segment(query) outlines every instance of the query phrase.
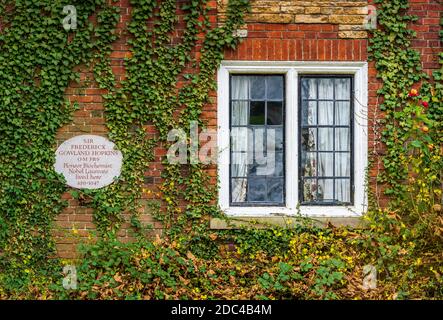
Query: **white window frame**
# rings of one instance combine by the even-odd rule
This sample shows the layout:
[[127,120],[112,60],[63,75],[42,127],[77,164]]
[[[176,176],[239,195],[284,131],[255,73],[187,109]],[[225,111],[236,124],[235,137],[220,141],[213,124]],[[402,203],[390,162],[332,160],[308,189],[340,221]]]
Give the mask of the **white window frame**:
[[[368,99],[368,62],[316,62],[234,61],[223,61],[217,73],[218,88],[217,93],[218,116],[217,127],[219,194],[218,200],[220,208],[226,215],[238,217],[259,217],[277,215],[285,215],[292,216],[298,214],[313,217],[361,217],[365,212],[368,204],[365,180],[368,158],[367,109]],[[229,75],[242,74],[283,74],[285,78],[286,97],[285,124],[285,171],[286,205],[273,207],[255,206],[230,206],[229,162],[230,158],[229,102]],[[299,186],[298,167],[299,158],[298,149],[298,130],[293,128],[298,128],[298,79],[301,74],[314,74],[335,75],[339,74],[354,75],[354,187],[354,204],[349,206],[298,206],[298,190]]]

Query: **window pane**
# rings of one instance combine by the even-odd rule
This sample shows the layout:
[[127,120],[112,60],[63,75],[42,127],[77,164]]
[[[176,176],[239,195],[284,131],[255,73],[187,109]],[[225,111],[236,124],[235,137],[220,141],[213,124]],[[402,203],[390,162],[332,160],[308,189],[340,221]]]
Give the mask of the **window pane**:
[[347,128],[337,128],[336,131],[336,150],[339,151],[349,151],[350,149],[350,130]]
[[232,88],[231,89],[232,95],[232,99],[234,100],[243,99],[247,99],[249,98],[248,93],[248,86],[249,80],[247,76],[232,76],[231,84]]
[[316,150],[317,146],[317,138],[316,133],[317,129],[313,128],[302,128],[301,136],[302,144],[302,150],[305,151],[311,151]]
[[283,100],[283,76],[270,76],[265,78],[267,78],[267,99],[274,100]]
[[350,203],[350,191],[351,193],[350,186],[350,179],[337,179],[335,182],[336,196],[336,200],[345,203]]
[[350,96],[351,92],[350,87],[350,79],[348,78],[339,78],[335,79],[335,95],[336,95],[335,99],[338,100],[350,100]]
[[319,128],[318,131],[318,149],[324,151],[333,151],[334,145],[334,129],[332,128]]
[[319,79],[318,84],[318,99],[328,99],[332,100],[334,97],[334,79]]
[[350,102],[336,102],[335,113],[335,124],[338,125],[349,125],[350,123]]
[[233,101],[232,104],[231,121],[232,125],[247,125],[248,120],[248,102],[246,101]]
[[313,177],[317,176],[317,164],[316,166],[317,160],[317,153],[313,152],[305,152],[307,153],[303,153],[302,160],[302,172],[303,176],[309,177]]
[[282,102],[268,102],[267,107],[267,124],[270,125],[280,125],[282,124],[283,114],[283,106]]
[[315,101],[303,101],[302,104],[302,124],[305,125],[316,125],[317,123],[317,102]]
[[266,179],[264,178],[251,178],[250,177],[249,182],[248,201],[255,202],[263,202],[267,200],[266,193]]
[[259,164],[263,164],[265,160],[264,157],[266,157],[267,150],[266,147],[266,136],[265,138],[266,131],[264,127],[257,127],[259,128],[250,129],[254,131],[254,142],[252,146],[251,144],[251,151],[253,151],[255,161],[259,163]]
[[310,79],[312,78],[306,79],[308,78],[303,78],[301,82],[302,84],[302,99],[317,99],[317,94],[316,79]]
[[232,202],[237,203],[246,201],[247,193],[247,179],[232,179],[231,182],[232,198]]
[[321,125],[333,125],[333,108],[334,104],[333,101],[319,101],[318,104],[318,124]]
[[283,152],[279,152],[275,154],[275,169],[273,175],[274,176],[283,177],[284,173],[284,161]]
[[275,151],[282,151],[284,146],[283,145],[283,128],[271,128],[267,129],[267,150],[270,151],[274,150]]
[[350,175],[350,153],[336,153],[335,156],[335,175],[338,176],[345,177],[349,177]]
[[250,82],[251,86],[251,90],[250,95],[252,100],[259,100],[257,99],[264,100],[265,98],[265,77],[261,76],[252,76]]
[[276,153],[270,153],[268,152],[265,158],[264,157],[260,163],[254,160],[254,163],[249,166],[249,176],[260,176],[264,177],[273,176],[283,176],[283,153],[280,152]]
[[283,199],[283,179],[268,179],[267,183],[268,183],[267,187],[267,191],[268,201],[273,202],[282,203]]
[[231,175],[234,177],[247,177],[248,161],[248,157],[247,153],[243,153],[236,152],[232,153],[231,166]]
[[249,136],[252,136],[252,132],[249,131],[247,127],[235,127],[231,129],[231,147],[233,152],[247,152],[248,150],[248,141],[251,137]]
[[334,154],[332,153],[319,153],[318,156],[318,176],[325,176],[332,177],[334,174],[333,170],[334,158]]
[[323,200],[323,202],[333,202],[334,200],[334,189],[333,191],[334,185],[334,180],[332,179],[319,179],[318,182],[318,200]]
[[316,179],[305,179],[303,182],[303,198],[305,202],[311,202],[317,200],[317,194],[316,196],[317,189]]
[[250,124],[253,125],[264,125],[265,123],[265,102],[263,101],[251,101],[250,106]]
[[250,169],[250,176],[266,177],[273,174],[275,169],[275,163],[274,165],[275,157],[276,156],[272,156],[272,158],[270,157],[271,158],[266,157],[261,163],[254,162]]
[[257,170],[261,165],[254,161],[253,163],[249,165],[248,175],[251,176],[257,176]]

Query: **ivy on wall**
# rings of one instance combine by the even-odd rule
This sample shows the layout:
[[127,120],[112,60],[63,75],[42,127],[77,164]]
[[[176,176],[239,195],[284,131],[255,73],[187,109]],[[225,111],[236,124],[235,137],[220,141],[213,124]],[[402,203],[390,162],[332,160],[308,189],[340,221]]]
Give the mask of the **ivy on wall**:
[[[409,4],[407,0],[384,1],[378,0],[377,16],[379,28],[373,32],[370,49],[371,57],[375,62],[378,77],[382,82],[382,87],[377,91],[382,100],[380,108],[383,114],[381,140],[386,149],[382,157],[384,171],[378,176],[378,182],[384,186],[392,207],[400,210],[413,222],[426,220],[426,227],[433,234],[442,225],[438,221],[438,216],[441,211],[442,174],[443,170],[442,146],[443,138],[443,96],[441,70],[435,71],[432,78],[422,70],[420,53],[411,47],[411,40],[417,35],[407,26],[416,21],[417,17],[406,14]],[[424,212],[430,212],[429,217],[420,216]]]
[[[248,7],[248,1],[242,0],[230,1],[226,21],[220,26],[214,27],[209,23],[207,1],[192,1],[179,8],[185,13],[182,22],[176,14],[178,3],[174,0],[163,1],[157,12],[157,1],[132,1],[132,20],[127,28],[132,37],[130,41],[132,56],[126,60],[127,79],[121,83],[121,87],[116,88],[108,60],[102,58],[95,68],[97,81],[103,89],[107,89],[109,93],[105,95],[106,122],[109,129],[109,137],[124,154],[124,168],[119,183],[93,193],[93,202],[96,209],[95,217],[103,231],[113,234],[118,230],[121,211],[134,213],[133,223],[137,226],[137,211],[143,190],[144,173],[153,157],[152,148],[160,143],[167,148],[167,133],[174,128],[190,126],[191,121],[201,121],[199,117],[203,106],[208,100],[210,90],[215,89],[215,73],[226,48],[235,48],[239,40],[233,36],[234,31],[243,24],[243,15]],[[165,158],[162,176],[164,182],[161,188],[163,201],[166,206],[165,210],[157,211],[156,218],[162,221],[166,229],[188,222],[190,218],[198,218],[217,209],[209,204],[215,197],[213,187],[209,186],[202,165],[185,165],[169,164]],[[171,45],[176,23],[186,24],[179,44]],[[160,136],[155,139],[147,139],[144,128],[147,124],[154,125]],[[179,202],[185,200],[188,204],[185,211],[177,221],[174,217],[180,213]],[[199,37],[204,37],[199,59],[197,59],[196,50]],[[188,66],[199,71],[194,73],[183,72]],[[146,21],[153,21],[153,29],[146,28]],[[179,81],[185,81],[184,85]]]
[[[55,216],[67,205],[61,199],[61,195],[66,189],[63,181],[53,170],[54,156],[55,136],[58,129],[69,121],[75,106],[64,100],[64,92],[70,81],[78,80],[78,75],[72,70],[75,66],[89,63],[96,53],[108,48],[115,39],[113,32],[119,17],[118,11],[101,0],[76,1],[0,1],[0,12],[2,29],[0,33],[0,204],[1,211],[0,220],[0,262],[3,272],[16,281],[25,281],[31,269],[48,268],[48,257],[55,255],[54,244],[49,233]],[[74,5],[77,9],[77,28],[74,33],[65,31],[62,24],[64,5]],[[94,24],[87,19],[95,12],[98,22]]]
[[[248,0],[230,0],[226,21],[222,25],[214,27],[209,23],[207,1],[192,1],[182,4],[183,21],[178,21],[176,1],[166,0],[159,3],[155,0],[131,1],[132,19],[128,27],[132,56],[126,61],[127,79],[117,86],[109,62],[110,44],[116,39],[115,28],[119,18],[118,8],[103,1],[3,1],[0,5],[2,31],[0,35],[0,89],[1,93],[0,138],[0,205],[2,212],[0,219],[1,271],[12,279],[27,279],[27,273],[48,268],[47,259],[56,254],[50,234],[53,220],[67,204],[60,197],[67,189],[62,178],[53,171],[55,138],[58,129],[69,122],[76,106],[64,100],[63,94],[70,81],[79,79],[73,67],[86,64],[92,67],[100,88],[107,89],[104,106],[109,137],[124,154],[122,173],[117,182],[101,190],[72,191],[73,196],[90,198],[98,231],[102,237],[114,237],[122,220],[121,213],[133,213],[133,226],[140,226],[136,216],[139,208],[145,171],[153,157],[152,148],[160,142],[166,143],[166,134],[171,129],[198,119],[203,105],[207,102],[209,91],[215,87],[215,72],[226,47],[234,48],[239,41],[232,34],[243,22],[243,15],[248,7]],[[167,206],[166,212],[175,214],[178,201],[185,198],[189,204],[186,215],[199,217],[208,211],[215,194],[206,190],[202,165],[192,165],[185,171],[177,165],[168,165],[164,173],[163,198]],[[77,14],[77,29],[67,32],[62,27],[63,9],[67,5],[75,6]],[[171,45],[174,29],[178,22],[185,23],[185,28],[179,44]],[[146,139],[145,124],[154,124],[161,135],[156,139]],[[204,35],[200,59],[196,58],[197,41]],[[199,73],[182,74],[186,67],[198,67]],[[177,87],[181,75],[188,83],[182,88]],[[173,188],[174,181],[183,187]],[[172,224],[163,219],[166,228]],[[91,22],[90,16],[95,16],[96,23]],[[148,28],[148,21],[155,22]]]

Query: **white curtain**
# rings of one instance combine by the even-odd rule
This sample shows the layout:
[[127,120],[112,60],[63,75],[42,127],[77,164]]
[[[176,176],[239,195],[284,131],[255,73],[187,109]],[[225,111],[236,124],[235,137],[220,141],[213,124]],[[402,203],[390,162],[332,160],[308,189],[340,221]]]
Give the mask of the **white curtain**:
[[338,179],[334,182],[336,183],[335,189],[336,187],[335,193],[336,191],[336,198],[338,201],[345,202],[350,202],[350,180],[348,179]]
[[232,126],[247,125],[248,117],[248,102],[246,101],[233,101],[232,104],[231,121]]
[[[347,125],[351,126],[350,119],[350,100],[351,96],[350,83],[350,79],[335,79],[335,98],[341,100],[349,100],[337,102],[335,107],[336,111],[335,121],[336,125]],[[336,153],[336,176],[345,176],[349,177],[351,173],[350,166],[351,162],[350,153]],[[337,151],[346,151],[350,152],[351,145],[350,144],[350,128],[336,128],[335,141]],[[336,200],[343,202],[350,202],[350,179],[337,179],[335,182],[335,186]]]
[[[232,160],[232,175],[238,177],[247,177],[248,164],[251,162],[249,155],[250,151],[248,147],[248,136],[251,136],[246,127],[241,127],[237,128],[233,127],[231,131],[232,145],[231,144]],[[247,125],[248,115],[248,101],[234,101],[237,100],[245,100],[249,98],[249,90],[248,77],[244,76],[234,76],[232,79],[232,100],[231,121],[232,125]],[[232,184],[232,202],[242,202],[246,201],[247,195],[247,179],[233,179]]]
[[248,77],[246,76],[233,76],[232,79],[232,100],[237,100],[248,99],[249,97],[249,88]]
[[[333,125],[333,101],[319,101],[318,104],[318,125]],[[333,151],[334,135],[332,128],[318,128],[318,151]],[[333,176],[333,153],[319,153],[318,158],[318,176]],[[332,92],[332,87],[329,82],[324,82],[320,81],[319,86],[319,97],[329,98],[329,92],[326,90],[331,90]],[[321,86],[321,83],[325,83],[325,87]]]

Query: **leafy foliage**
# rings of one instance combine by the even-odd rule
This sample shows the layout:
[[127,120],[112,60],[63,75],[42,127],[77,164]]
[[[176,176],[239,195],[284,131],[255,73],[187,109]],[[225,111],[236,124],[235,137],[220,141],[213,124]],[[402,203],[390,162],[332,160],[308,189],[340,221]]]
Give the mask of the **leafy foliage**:
[[[46,260],[54,254],[54,245],[50,233],[53,219],[66,205],[60,195],[65,191],[64,180],[53,170],[55,138],[56,131],[69,121],[75,106],[64,100],[63,94],[70,81],[78,79],[78,74],[72,70],[76,65],[89,63],[97,52],[109,46],[115,38],[113,33],[118,17],[115,8],[108,6],[101,0],[69,1],[78,8],[78,27],[74,35],[64,30],[61,23],[63,6],[67,4],[60,1],[2,1],[0,6],[3,10],[2,21],[5,27],[0,34],[0,206],[1,210],[0,227],[0,268],[4,274],[20,284],[25,284],[33,270],[44,272],[53,265]],[[94,13],[108,18],[99,20],[95,26],[87,18]]]

